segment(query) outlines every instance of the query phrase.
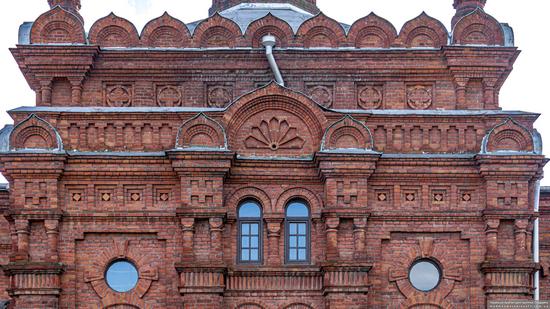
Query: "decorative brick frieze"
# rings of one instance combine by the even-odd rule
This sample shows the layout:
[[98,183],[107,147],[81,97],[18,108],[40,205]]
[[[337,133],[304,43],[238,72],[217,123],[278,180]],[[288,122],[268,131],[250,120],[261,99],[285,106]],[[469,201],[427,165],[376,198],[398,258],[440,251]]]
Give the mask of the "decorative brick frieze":
[[[240,148],[244,148],[251,152],[264,153],[272,155],[275,150],[289,152],[298,150],[302,147],[309,148],[324,141],[326,149],[339,148],[338,143],[356,143],[352,147],[367,148],[388,153],[478,153],[482,147],[485,134],[498,123],[502,124],[506,122],[506,118],[502,117],[494,123],[487,123],[481,115],[469,117],[448,116],[454,120],[452,125],[436,116],[426,116],[421,119],[408,115],[378,115],[370,116],[367,122],[364,115],[356,114],[352,116],[360,125],[369,129],[370,133],[360,134],[344,122],[332,127],[331,138],[311,137],[302,134],[275,141],[265,137],[265,130],[270,130],[269,122],[275,118],[267,116],[253,121],[242,134],[245,141],[241,147],[234,139],[242,137],[230,134],[227,124],[220,120],[220,114],[216,112],[204,114],[205,121],[197,117],[198,113],[185,113],[178,116],[168,113],[153,113],[147,121],[137,120],[136,115],[127,111],[113,116],[118,120],[107,121],[106,117],[110,114],[91,115],[85,113],[57,114],[43,118],[56,123],[55,128],[63,142],[64,149],[84,151],[161,151],[180,147],[201,146],[223,148],[225,143],[224,134],[231,150],[243,152]],[[517,132],[509,138],[521,137],[520,144],[498,144],[501,140],[506,143],[508,125],[493,132],[487,146],[490,151],[501,148],[512,147],[519,150],[524,144],[526,150],[534,151],[533,141],[529,141],[530,133],[524,133],[524,127],[513,125]],[[275,125],[289,136],[302,127],[299,120],[284,120],[279,116]],[[273,150],[269,146],[283,142],[282,146]],[[319,129],[325,130],[338,121],[335,118],[334,122]],[[16,113],[18,120],[29,114]],[[178,134],[184,126],[187,134]],[[211,137],[202,141],[203,134]],[[531,116],[524,115],[531,121]],[[364,146],[357,145],[364,142]],[[264,121],[268,126],[262,125]]]
[[268,268],[251,272],[244,269],[230,269],[227,276],[227,292],[229,295],[252,290],[255,290],[261,293],[265,293],[289,290],[300,292],[310,292],[321,291],[323,287],[323,280],[322,273],[318,267],[295,267],[293,268]]
[[533,289],[533,284],[532,277],[533,273],[539,269],[539,265],[530,261],[517,262],[499,261],[493,261],[491,262],[485,262],[480,265],[480,269],[485,278],[485,292],[487,295],[489,301],[492,300],[502,299],[504,297],[513,295],[513,298],[518,300],[523,299],[532,299]]
[[[483,11],[484,0],[455,0],[456,14],[451,29],[424,13],[406,22],[399,31],[388,20],[370,13],[348,27],[322,13],[313,16],[281,4],[292,4],[314,13],[318,11],[313,0],[275,1],[277,13],[244,21],[250,10],[265,10],[268,1],[213,1],[214,8],[225,9],[235,4],[261,2],[214,14],[189,26],[166,13],[148,22],[140,33],[131,22],[112,13],[93,23],[86,38],[78,0],[49,0],[51,10],[41,15],[29,29],[22,27],[21,42],[11,51],[36,97],[36,107],[22,107],[9,112],[15,124],[0,131],[0,169],[10,184],[0,190],[0,249],[0,265],[0,299],[12,297],[16,308],[117,308],[254,309],[485,308],[487,301],[532,298],[535,271],[540,270],[541,296],[548,285],[545,205],[540,214],[532,211],[546,159],[542,156],[541,139],[534,126],[539,114],[500,110],[498,95],[520,52],[512,44],[511,29]],[[137,272],[136,286],[121,294],[108,283],[108,268],[120,261],[130,262]],[[277,38],[273,52],[286,86],[274,83],[261,39],[268,34]],[[414,267],[422,262],[436,270],[438,282],[426,290],[416,284]],[[534,235],[537,217],[541,233],[541,262],[533,263]],[[259,259],[245,260],[247,240]],[[247,219],[245,205],[257,204],[252,217]],[[306,258],[292,258],[292,250]]]
[[9,288],[10,295],[16,298],[23,295],[28,295],[59,296],[61,292],[61,283],[60,276],[64,271],[65,267],[61,264],[55,263],[12,263],[2,266],[2,269],[5,274],[11,277],[11,285]]
[[223,267],[193,266],[180,264],[176,264],[176,269],[180,275],[179,291],[182,295],[195,294],[221,294],[225,291],[226,284],[225,276],[226,278],[227,269]]

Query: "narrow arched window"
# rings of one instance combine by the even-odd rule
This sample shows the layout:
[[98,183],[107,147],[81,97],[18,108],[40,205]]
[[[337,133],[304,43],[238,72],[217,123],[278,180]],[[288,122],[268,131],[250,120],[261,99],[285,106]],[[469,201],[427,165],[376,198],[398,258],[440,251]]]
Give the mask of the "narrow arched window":
[[260,263],[262,258],[262,211],[260,206],[255,200],[247,200],[240,204],[238,211],[239,240],[238,243],[238,261],[241,263]]
[[310,215],[309,208],[306,202],[302,200],[293,200],[286,206],[285,220],[286,242],[285,250],[286,252],[286,263],[308,263],[310,260]]

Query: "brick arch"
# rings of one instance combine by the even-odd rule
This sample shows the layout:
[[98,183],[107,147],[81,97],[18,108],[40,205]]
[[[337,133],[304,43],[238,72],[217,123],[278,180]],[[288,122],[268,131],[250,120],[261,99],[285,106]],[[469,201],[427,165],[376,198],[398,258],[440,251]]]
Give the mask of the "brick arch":
[[264,309],[264,307],[255,303],[243,303],[245,304],[241,304],[235,307],[235,309]]
[[224,128],[219,123],[202,113],[200,113],[183,123],[179,128],[176,139],[176,148],[182,149],[196,147],[227,149],[227,140]]
[[241,202],[247,199],[253,199],[259,202],[263,208],[264,214],[267,213],[272,212],[272,203],[271,199],[266,192],[256,187],[246,187],[244,188],[240,188],[233,192],[225,201],[225,205],[228,209],[229,213],[237,214],[237,208]]
[[313,309],[313,307],[309,305],[302,303],[294,303],[289,305],[285,307],[283,308],[285,309]]
[[308,203],[310,210],[311,215],[318,214],[322,211],[323,207],[322,201],[319,199],[318,195],[308,189],[300,187],[296,187],[287,190],[280,194],[273,210],[273,213],[277,213],[284,214],[286,206],[290,201],[297,198],[302,199]]
[[173,47],[171,48],[185,47],[190,45],[191,36],[187,27],[184,23],[165,12],[163,15],[148,22],[142,31],[141,36],[141,41],[143,46],[152,47]]
[[414,297],[403,302],[400,306],[400,308],[415,309],[452,309],[455,307],[446,300],[439,299],[435,296],[429,295],[419,295]]
[[243,36],[238,25],[233,21],[224,17],[217,13],[199,23],[193,33],[193,47],[234,47],[237,45],[239,38]]
[[31,44],[49,44],[47,43],[66,44],[73,43],[80,44],[86,44],[86,37],[84,27],[80,19],[72,13],[64,9],[60,6],[57,6],[43,14],[33,23],[30,34],[30,40]]
[[141,309],[138,307],[133,305],[127,304],[118,304],[114,305],[107,307],[107,309]]
[[322,13],[320,13],[304,22],[299,28],[297,32],[297,43],[307,48],[318,47],[328,47],[333,48],[341,46],[346,40],[346,35],[342,26],[335,20],[326,16]]
[[419,16],[405,23],[400,32],[397,41],[398,44],[405,47],[429,47],[438,48],[447,45],[448,41],[448,33],[444,25],[438,20],[429,16],[423,11]]
[[[445,298],[452,292],[457,281],[462,281],[462,269],[459,263],[452,259],[447,258],[449,253],[437,245],[433,238],[426,237],[418,239],[417,246],[402,251],[397,258],[391,261],[391,267],[389,270],[389,281],[395,283],[399,291],[407,299],[401,304],[400,308],[410,308],[410,306],[431,304],[438,305],[442,308],[453,308]],[[413,287],[409,280],[409,270],[412,264],[421,259],[429,259],[435,262],[440,268],[442,272],[442,277],[438,287],[429,292],[420,292]]]
[[509,152],[516,152],[523,153],[527,152],[539,154],[543,152],[540,148],[540,143],[537,143],[534,135],[525,127],[511,118],[508,119],[492,128],[487,135],[483,139],[481,152],[484,153],[500,152],[504,151]]
[[31,114],[30,116],[15,126],[10,135],[10,150],[25,149],[38,149],[59,151],[63,150],[63,143],[61,137],[55,128],[48,122],[34,114]]
[[89,42],[103,47],[134,47],[139,46],[139,37],[138,32],[134,25],[129,21],[123,18],[117,16],[113,13],[110,13],[109,15],[98,20],[92,26],[89,33]]
[[328,127],[322,141],[321,150],[344,149],[359,149],[370,150],[374,149],[374,140],[371,131],[366,125],[349,115],[344,116],[344,117]]
[[287,22],[269,13],[267,15],[251,23],[247,28],[244,36],[245,38],[245,45],[255,48],[262,47],[261,41],[263,36],[270,34],[276,37],[276,47],[288,47],[294,36],[293,30]]
[[493,45],[504,46],[504,33],[501,25],[494,17],[484,12],[481,8],[477,8],[476,10],[460,19],[456,24],[452,32],[452,44],[465,45],[471,44],[476,45]]
[[357,48],[389,48],[397,37],[397,32],[394,26],[390,22],[373,13],[370,14],[358,20],[352,25],[348,34],[348,44]]
[[409,307],[409,309],[441,309],[441,307],[437,305],[427,304],[417,304]]
[[266,156],[287,156],[294,157],[310,155],[319,150],[326,119],[320,107],[308,97],[272,82],[268,85],[258,89],[239,98],[228,107],[224,117],[228,133],[229,148],[243,155]]
[[[93,289],[99,297],[103,306],[108,307],[120,305],[128,305],[135,306],[139,308],[152,308],[145,303],[143,299],[149,290],[153,281],[158,281],[158,269],[151,265],[154,265],[155,257],[138,249],[134,246],[130,247],[128,240],[113,240],[113,245],[103,248],[95,255],[90,257],[90,261],[88,265],[85,269],[85,282],[91,285]],[[105,280],[105,269],[111,262],[125,258],[134,264],[138,270],[139,274],[139,278],[136,287],[131,291],[124,293],[118,293],[110,289]]]

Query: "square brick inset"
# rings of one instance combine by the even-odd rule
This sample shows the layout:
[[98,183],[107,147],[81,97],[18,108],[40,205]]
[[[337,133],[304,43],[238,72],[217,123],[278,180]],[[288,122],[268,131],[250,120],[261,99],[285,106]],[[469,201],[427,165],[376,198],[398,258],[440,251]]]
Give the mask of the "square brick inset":
[[96,192],[96,203],[101,204],[114,204],[116,201],[116,188],[113,186],[97,186],[95,190]]
[[138,186],[132,186],[128,187],[128,186],[124,188],[125,194],[125,203],[128,204],[137,204],[141,205],[145,203],[145,201],[144,188],[142,188]]

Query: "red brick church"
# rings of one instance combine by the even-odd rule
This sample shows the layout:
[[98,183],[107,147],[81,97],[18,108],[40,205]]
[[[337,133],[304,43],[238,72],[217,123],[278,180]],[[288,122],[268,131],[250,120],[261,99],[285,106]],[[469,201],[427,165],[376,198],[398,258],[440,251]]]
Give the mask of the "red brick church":
[[[540,136],[533,126],[539,114],[500,109],[499,94],[519,54],[511,28],[484,11],[485,0],[454,0],[455,15],[450,27],[422,12],[397,30],[389,21],[372,13],[347,26],[320,12],[315,0],[213,0],[209,18],[186,24],[167,13],[151,21],[140,31],[127,19],[111,14],[95,22],[86,33],[79,0],[48,0],[52,9],[20,28],[18,44],[11,51],[31,89],[36,93],[36,102],[8,111],[14,122],[0,131],[0,170],[10,183],[0,188],[0,304],[12,308],[171,308],[240,309],[485,308],[498,301],[548,299],[550,293],[550,190],[544,190],[539,214],[539,183],[545,163]],[[101,5],[87,0],[83,5]]]

